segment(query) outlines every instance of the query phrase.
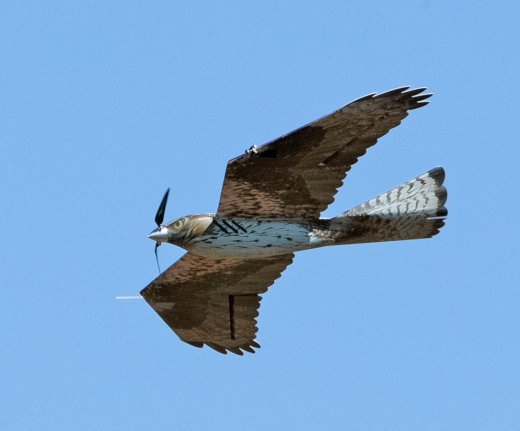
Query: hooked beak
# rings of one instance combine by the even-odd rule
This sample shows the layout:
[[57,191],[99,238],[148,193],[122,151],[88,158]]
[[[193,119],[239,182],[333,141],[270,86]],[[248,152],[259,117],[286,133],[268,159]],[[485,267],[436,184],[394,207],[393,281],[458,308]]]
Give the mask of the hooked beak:
[[160,243],[169,241],[168,240],[168,230],[165,226],[161,226],[149,233],[148,238],[149,238],[154,241]]

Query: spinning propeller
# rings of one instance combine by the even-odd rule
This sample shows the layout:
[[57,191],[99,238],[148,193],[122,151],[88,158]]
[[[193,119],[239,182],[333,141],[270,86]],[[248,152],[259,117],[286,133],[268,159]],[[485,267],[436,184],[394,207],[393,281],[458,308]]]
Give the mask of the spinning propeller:
[[162,199],[156,214],[155,217],[155,223],[157,224],[157,228],[148,235],[149,238],[156,241],[156,243],[154,251],[159,272],[160,273],[160,269],[159,265],[157,249],[161,244],[161,242],[167,241],[168,237],[168,232],[166,227],[162,225],[164,218],[167,202],[169,195],[170,189],[168,188],[165,193]]

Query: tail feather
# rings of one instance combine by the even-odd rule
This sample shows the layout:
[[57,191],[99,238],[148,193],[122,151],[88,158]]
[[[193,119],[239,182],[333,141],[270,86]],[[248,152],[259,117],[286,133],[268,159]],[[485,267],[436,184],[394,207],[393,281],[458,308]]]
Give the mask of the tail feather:
[[341,244],[386,241],[411,239],[428,238],[436,235],[444,224],[444,218],[449,214],[445,206],[447,198],[447,192],[443,184],[445,176],[444,170],[438,167],[355,207],[330,220],[330,228],[335,234],[335,242]]
[[447,191],[443,184],[445,177],[444,168],[437,167],[391,190],[365,202],[340,215],[340,216],[371,215],[395,215],[397,216],[415,214],[419,213],[424,216],[429,217],[445,217],[447,214],[447,210],[444,206],[447,199]]

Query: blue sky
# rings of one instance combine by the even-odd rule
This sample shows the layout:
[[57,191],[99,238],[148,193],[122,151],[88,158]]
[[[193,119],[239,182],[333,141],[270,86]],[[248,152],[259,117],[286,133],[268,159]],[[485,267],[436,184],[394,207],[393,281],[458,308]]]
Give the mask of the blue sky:
[[[0,429],[5,430],[277,429],[422,430],[516,430],[520,421],[519,213],[518,120],[520,45],[518,2],[422,1],[399,2],[264,2],[4,1],[0,9],[0,170],[2,290],[0,305]],[[401,85],[426,86],[434,93],[431,105],[413,112],[400,127],[390,132],[355,165],[326,216],[332,216],[435,166],[446,167],[449,215],[447,225],[435,239],[322,249],[301,253],[262,300],[258,340],[263,347],[253,356],[223,356],[207,348],[200,350],[182,343],[143,301],[115,301],[115,295],[135,295],[157,275],[152,242],[146,238],[164,189],[172,187],[166,218],[216,210],[226,162],[253,144],[262,144],[368,93],[384,91]],[[165,246],[159,251],[163,269],[182,255],[182,250]]]

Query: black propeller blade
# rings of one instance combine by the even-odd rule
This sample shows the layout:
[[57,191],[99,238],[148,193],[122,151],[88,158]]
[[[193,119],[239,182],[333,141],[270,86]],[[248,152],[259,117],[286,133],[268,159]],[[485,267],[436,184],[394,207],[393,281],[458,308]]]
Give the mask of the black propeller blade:
[[[165,193],[162,199],[156,214],[155,217],[155,223],[157,224],[158,228],[160,228],[163,222],[168,198],[169,196],[170,188],[168,188]],[[160,242],[156,242],[156,244],[154,250],[155,255],[158,269],[160,275],[161,272],[159,264],[157,248],[162,244]]]
[[167,202],[170,190],[170,188],[168,188],[163,197],[158,209],[155,217],[155,221],[158,227],[161,226],[162,223],[164,219],[164,216]]

